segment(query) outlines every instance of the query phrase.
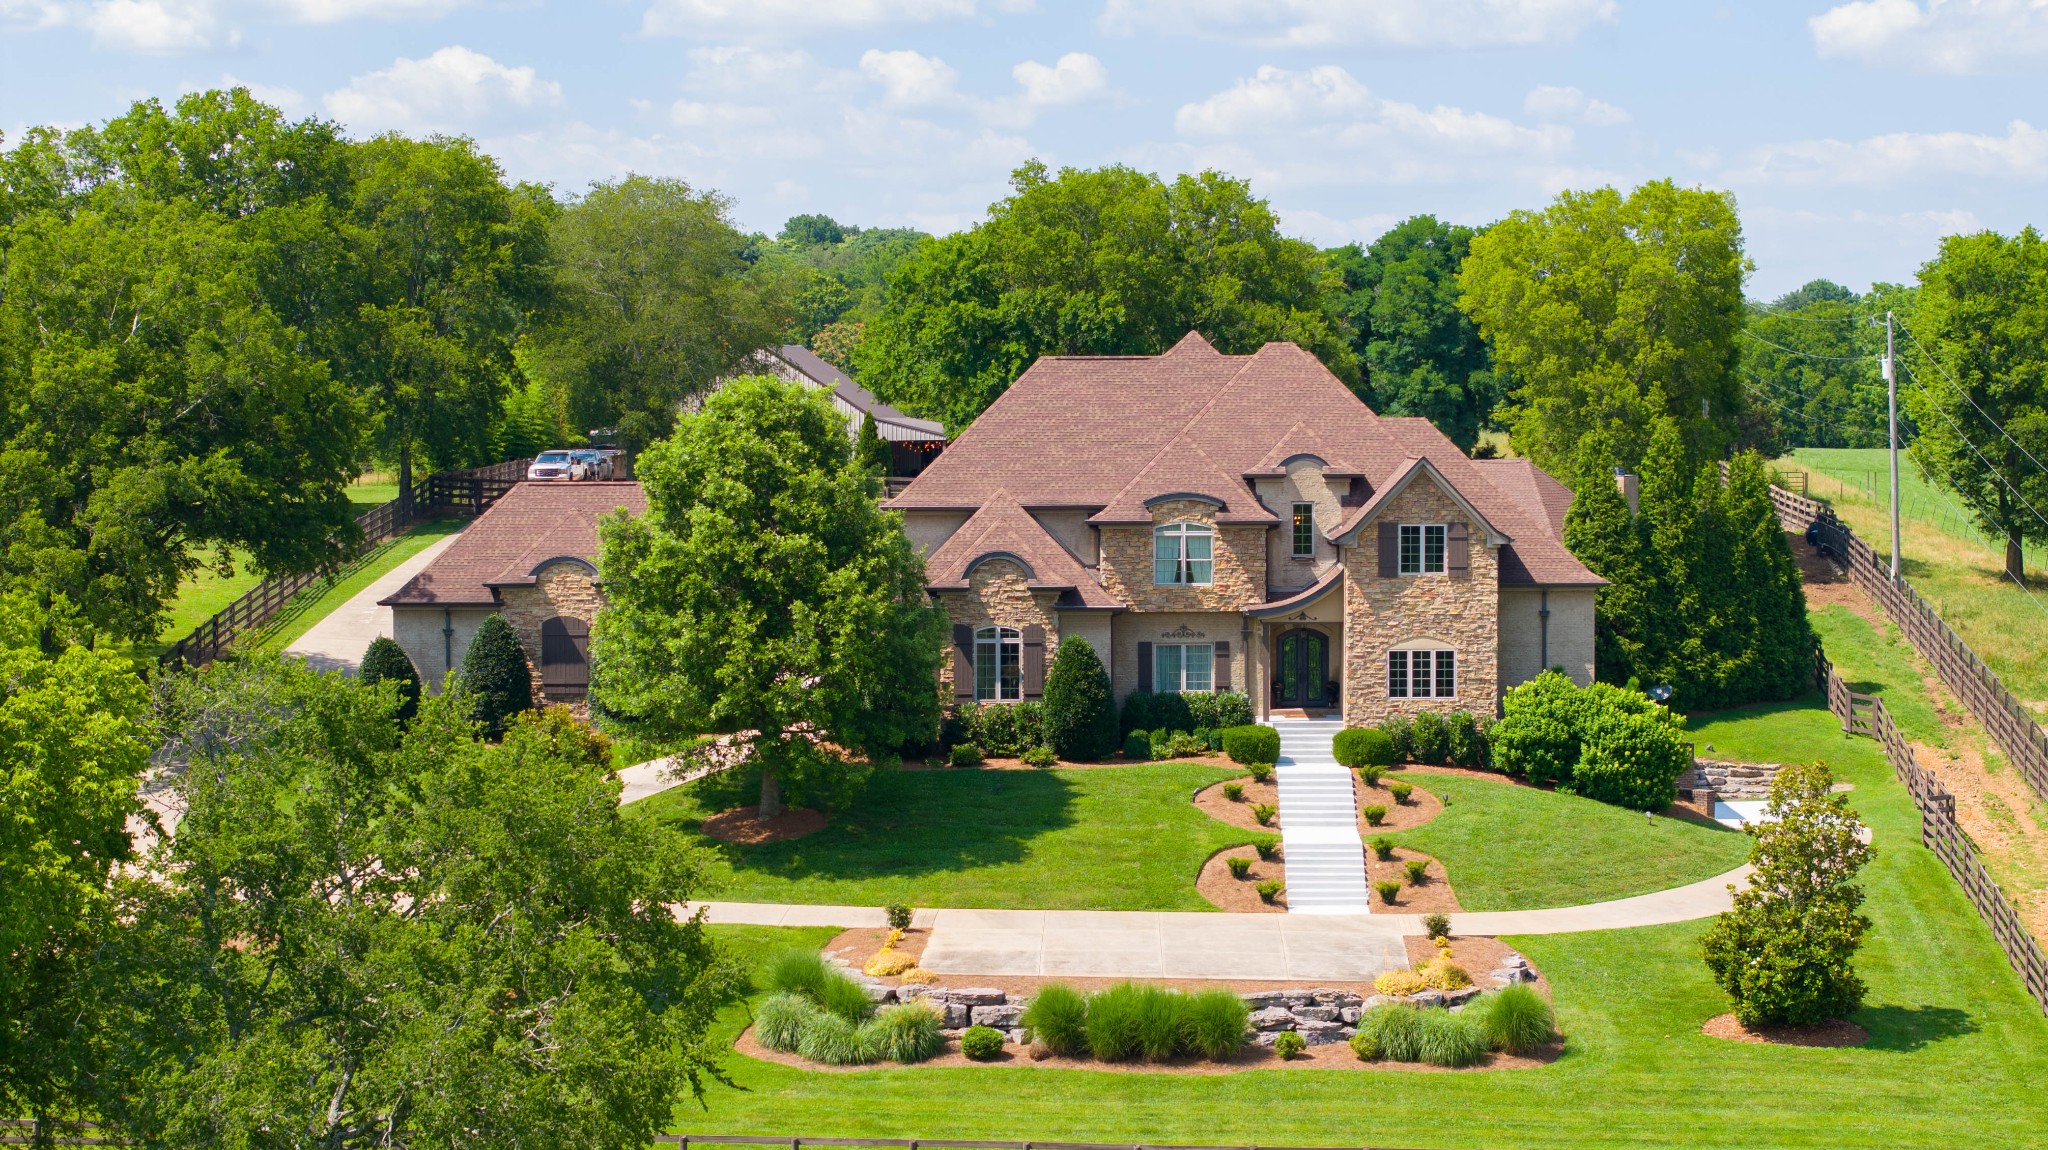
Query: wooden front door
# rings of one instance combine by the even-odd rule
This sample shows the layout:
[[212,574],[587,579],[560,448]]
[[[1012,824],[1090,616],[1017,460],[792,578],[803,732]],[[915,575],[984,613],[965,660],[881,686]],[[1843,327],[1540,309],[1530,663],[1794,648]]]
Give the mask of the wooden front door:
[[1282,633],[1276,644],[1274,705],[1285,707],[1318,707],[1328,705],[1328,637],[1321,632],[1303,628]]

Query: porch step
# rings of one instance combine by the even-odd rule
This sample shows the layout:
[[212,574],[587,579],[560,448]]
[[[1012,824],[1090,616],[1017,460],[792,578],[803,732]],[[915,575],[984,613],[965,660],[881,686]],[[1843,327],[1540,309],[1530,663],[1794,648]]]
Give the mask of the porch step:
[[1363,849],[1357,828],[1355,800],[1351,773],[1335,761],[1332,751],[1333,737],[1346,726],[1341,720],[1274,718],[1271,723],[1280,734],[1281,752],[1276,769],[1290,914],[1370,914]]

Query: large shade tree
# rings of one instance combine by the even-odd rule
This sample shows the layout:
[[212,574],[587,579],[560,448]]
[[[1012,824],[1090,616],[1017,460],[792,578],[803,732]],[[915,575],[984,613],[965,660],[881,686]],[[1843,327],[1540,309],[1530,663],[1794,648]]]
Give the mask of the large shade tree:
[[1564,192],[1542,211],[1516,211],[1475,238],[1461,274],[1463,306],[1489,343],[1496,368],[1513,388],[1503,414],[1516,450],[1556,473],[1568,473],[1577,444],[1593,430],[1607,430],[1622,465],[1634,467],[1648,447],[1652,423],[1659,415],[1676,419],[1691,452],[1702,459],[1720,455],[1741,405],[1736,344],[1745,309],[1741,283],[1750,269],[1732,195],[1680,187],[1667,180],[1645,184],[1625,195],[1612,188]]
[[863,776],[853,752],[872,764],[935,732],[938,707],[936,674],[943,643],[943,619],[925,602],[923,565],[894,515],[879,509],[877,485],[853,454],[844,421],[816,388],[749,376],[727,384],[636,465],[649,502],[644,518],[615,515],[602,522],[600,569],[608,598],[594,629],[592,695],[604,712],[659,734],[745,733],[761,773],[760,812],[765,819],[780,812],[784,785],[804,797],[829,804]]
[[860,379],[883,399],[958,430],[972,420],[1040,355],[1159,354],[1193,328],[1226,353],[1249,353],[1273,339],[1299,342],[1349,382],[1359,381],[1357,358],[1341,327],[1324,312],[1323,295],[1337,280],[1312,245],[1281,235],[1275,214],[1245,183],[1214,172],[1179,176],[1170,183],[1126,167],[1052,172],[1035,161],[1012,174],[1012,195],[992,206],[988,219],[970,230],[924,244],[891,275],[886,299],[854,355]]

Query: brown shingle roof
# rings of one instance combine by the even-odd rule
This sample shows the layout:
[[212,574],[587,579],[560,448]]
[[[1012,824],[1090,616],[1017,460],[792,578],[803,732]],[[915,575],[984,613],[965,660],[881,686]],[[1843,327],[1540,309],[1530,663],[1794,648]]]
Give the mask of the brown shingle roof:
[[597,520],[618,507],[637,517],[646,511],[646,497],[638,482],[593,482],[539,481],[518,483],[466,528],[445,551],[397,592],[379,603],[392,606],[491,606],[498,602],[491,587],[531,583],[537,567],[554,558],[575,558],[594,565],[598,556]]
[[1062,590],[1064,605],[1113,610],[1123,606],[1007,492],[999,491],[926,560],[928,585],[933,590],[964,590],[970,587],[969,578],[978,562],[992,556],[1010,556],[1027,568],[1027,585],[1034,590]]

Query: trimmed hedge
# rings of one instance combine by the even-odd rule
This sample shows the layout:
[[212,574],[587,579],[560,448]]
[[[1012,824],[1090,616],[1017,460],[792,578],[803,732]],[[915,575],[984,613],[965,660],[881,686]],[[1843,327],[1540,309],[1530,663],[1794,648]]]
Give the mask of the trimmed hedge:
[[522,646],[510,623],[501,614],[493,613],[484,618],[466,651],[459,682],[471,701],[471,716],[493,739],[502,735],[512,717],[533,708],[532,671]]
[[381,636],[370,643],[358,668],[357,679],[360,684],[368,686],[387,681],[397,684],[400,705],[394,717],[401,723],[407,723],[415,716],[421,693],[421,681],[416,669],[400,645],[389,637]]
[[1133,692],[1124,702],[1120,717],[1119,730],[1126,734],[1134,730],[1192,731],[1198,729],[1219,729],[1249,724],[1253,718],[1250,698],[1241,692],[1178,693],[1177,692]]
[[1107,758],[1118,746],[1118,717],[1108,676],[1096,652],[1084,638],[1073,636],[1061,640],[1046,679],[1042,713],[1042,734],[1045,742],[1061,759],[1084,762]]
[[1383,731],[1370,728],[1347,728],[1336,735],[1333,741],[1333,753],[1338,762],[1348,767],[1375,766],[1391,766],[1395,762],[1393,740]]
[[1261,763],[1268,764],[1277,763],[1280,749],[1279,733],[1274,727],[1261,725],[1242,725],[1224,730],[1222,735],[1223,751],[1233,762],[1243,764]]
[[1676,798],[1676,780],[1691,760],[1681,736],[1682,720],[1640,692],[1598,682],[1582,689],[1561,673],[1548,671],[1508,692],[1504,704],[1505,716],[1491,731],[1493,761],[1500,770],[1539,782],[1551,782],[1593,799],[1639,810],[1660,810]]
[[1140,730],[1131,732],[1124,738],[1123,755],[1126,760],[1132,762],[1146,762],[1152,759],[1152,745],[1150,733]]

